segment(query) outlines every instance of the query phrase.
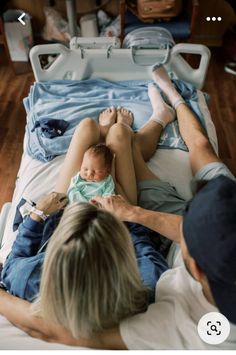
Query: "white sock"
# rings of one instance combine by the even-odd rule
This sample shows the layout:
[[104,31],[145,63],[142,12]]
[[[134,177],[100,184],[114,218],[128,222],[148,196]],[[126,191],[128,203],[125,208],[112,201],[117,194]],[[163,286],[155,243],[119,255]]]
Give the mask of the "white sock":
[[152,73],[153,79],[158,85],[161,89],[166,95],[173,108],[176,110],[179,105],[185,102],[181,95],[179,94],[173,85],[169,77],[167,72],[164,67],[159,65],[155,65],[152,70]]
[[168,124],[172,122],[176,117],[175,110],[168,105],[166,104],[157,88],[152,84],[148,84],[148,94],[152,105],[153,111],[153,113],[150,119],[160,124],[164,129],[167,124]]

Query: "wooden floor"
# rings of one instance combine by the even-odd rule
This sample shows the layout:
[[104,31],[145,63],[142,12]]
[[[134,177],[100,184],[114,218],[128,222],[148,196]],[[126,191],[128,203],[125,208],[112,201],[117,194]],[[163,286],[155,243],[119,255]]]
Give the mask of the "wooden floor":
[[22,152],[22,147],[26,117],[23,105],[22,100],[28,93],[30,85],[34,81],[33,74],[31,73],[20,75],[14,75],[11,68],[7,66],[6,62],[3,59],[0,51],[0,210],[4,203],[10,201],[13,193],[18,169],[19,168]]
[[224,70],[225,60],[222,49],[219,48],[212,50],[212,56],[207,76],[203,90],[210,94],[210,109],[213,121],[215,125],[219,144],[219,153],[220,157],[236,177],[236,76],[225,72]]
[[[28,94],[30,85],[33,83],[33,74],[30,72],[26,74],[16,75],[12,73],[11,68],[7,65],[1,51],[0,53],[0,209],[5,202],[12,200],[11,199],[13,191],[22,153],[22,146],[25,123],[25,111],[21,100]],[[225,73],[223,69],[225,60],[221,57],[222,51],[219,49],[213,51],[212,58],[205,85],[204,90],[210,94],[211,98],[211,111],[213,120],[215,124],[219,141],[220,155],[222,159],[236,176],[236,76]]]

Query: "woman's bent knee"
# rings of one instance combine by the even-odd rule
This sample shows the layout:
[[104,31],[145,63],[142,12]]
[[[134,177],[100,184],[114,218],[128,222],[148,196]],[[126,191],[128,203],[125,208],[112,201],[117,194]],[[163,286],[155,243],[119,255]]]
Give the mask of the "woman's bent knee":
[[92,129],[97,129],[97,122],[93,119],[89,117],[87,117],[80,121],[80,122],[76,127],[76,131],[80,131],[81,129],[85,130],[84,129],[94,130]]
[[110,137],[112,134],[112,138],[117,140],[118,141],[129,140],[132,138],[133,132],[131,128],[125,124],[121,123],[116,123],[110,128],[109,133]]

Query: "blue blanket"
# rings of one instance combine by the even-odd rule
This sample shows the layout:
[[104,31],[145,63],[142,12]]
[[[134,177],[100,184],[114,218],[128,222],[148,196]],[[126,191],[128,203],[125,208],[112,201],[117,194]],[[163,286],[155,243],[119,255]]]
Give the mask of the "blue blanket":
[[[33,158],[45,162],[52,160],[56,156],[66,153],[76,125],[85,117],[90,117],[97,120],[100,112],[110,106],[123,106],[132,111],[134,118],[133,129],[138,130],[143,126],[152,114],[152,110],[147,93],[147,86],[150,81],[132,81],[110,82],[101,80],[67,81],[61,80],[59,81],[36,82],[31,88],[28,97],[24,99],[24,104],[27,114],[27,132],[28,136],[27,145],[27,153]],[[45,119],[62,119],[68,121],[69,125],[65,133],[61,136],[49,138],[44,134],[40,127],[31,132],[36,122]],[[162,135],[159,144],[159,148],[175,148],[184,150],[188,150],[179,134],[177,120],[175,122],[167,126]],[[186,100],[187,104],[191,107],[202,124],[205,126],[203,116],[198,106],[197,91],[192,85],[182,81],[175,80],[174,82],[178,90]]]

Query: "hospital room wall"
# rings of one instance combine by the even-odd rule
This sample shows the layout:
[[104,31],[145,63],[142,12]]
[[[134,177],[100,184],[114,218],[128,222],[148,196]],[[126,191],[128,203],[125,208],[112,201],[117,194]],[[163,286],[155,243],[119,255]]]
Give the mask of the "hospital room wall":
[[[220,46],[222,42],[222,35],[229,26],[235,19],[235,15],[229,4],[224,0],[199,0],[200,5],[195,32],[192,40],[197,43],[202,43],[211,46]],[[9,6],[22,9],[29,12],[32,17],[32,23],[34,32],[39,33],[42,29],[45,19],[43,11],[43,7],[48,4],[48,0],[39,0],[35,1],[27,0],[10,0]],[[92,11],[95,7],[95,0],[89,0],[83,1],[77,0],[77,13],[78,17],[87,12]],[[103,8],[109,13],[115,15],[119,13],[119,0],[112,0]],[[66,13],[65,0],[56,0],[55,3],[58,10],[65,15]],[[206,20],[206,16],[215,17],[221,16],[223,21],[207,22]]]

